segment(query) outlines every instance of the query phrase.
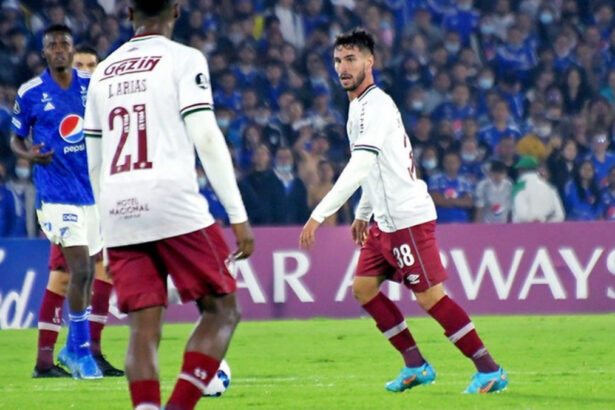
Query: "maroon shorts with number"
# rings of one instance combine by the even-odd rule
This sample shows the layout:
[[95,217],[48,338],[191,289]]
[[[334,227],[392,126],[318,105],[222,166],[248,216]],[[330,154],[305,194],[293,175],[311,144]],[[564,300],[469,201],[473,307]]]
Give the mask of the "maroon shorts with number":
[[[69,272],[68,266],[63,254],[61,246],[51,243],[50,248],[50,253],[48,265],[50,271],[56,271]],[[96,263],[102,261],[102,251],[95,255]]]
[[236,291],[236,282],[228,270],[226,261],[230,254],[219,227],[215,224],[205,228],[186,234],[147,243],[112,248],[108,248],[109,267],[118,299],[119,308],[123,312],[129,312],[149,307],[167,305],[167,274],[170,274],[183,302],[195,300],[207,294],[222,295]]
[[360,252],[356,276],[374,276],[385,275],[387,279],[402,283],[415,292],[422,292],[437,284],[446,280],[448,276],[441,262],[440,256],[435,237],[435,221],[425,223],[390,233],[382,232],[376,224],[372,225],[367,238]]

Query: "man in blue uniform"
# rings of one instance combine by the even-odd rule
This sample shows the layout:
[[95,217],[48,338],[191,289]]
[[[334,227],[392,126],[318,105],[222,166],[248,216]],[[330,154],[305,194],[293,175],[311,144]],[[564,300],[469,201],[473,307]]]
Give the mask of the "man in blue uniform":
[[[71,274],[67,292],[69,304],[69,332],[66,345],[59,354],[59,361],[69,368],[74,378],[85,379],[101,378],[102,374],[90,351],[89,314],[87,308],[90,302],[91,288],[94,272],[94,256],[103,249],[98,216],[89,179],[83,129],[83,118],[90,75],[75,70],[71,67],[74,50],[71,29],[62,25],[53,25],[46,29],[43,36],[43,53],[49,67],[44,73],[23,84],[18,91],[13,112],[11,147],[17,156],[27,159],[34,164],[34,181],[37,191],[37,213],[41,227],[51,242],[60,246]],[[33,377],[51,377],[63,375],[61,369],[53,364],[53,345],[60,327],[61,319],[56,310],[40,321],[51,334],[39,342],[39,354],[42,345],[49,347],[45,363],[37,363]]]

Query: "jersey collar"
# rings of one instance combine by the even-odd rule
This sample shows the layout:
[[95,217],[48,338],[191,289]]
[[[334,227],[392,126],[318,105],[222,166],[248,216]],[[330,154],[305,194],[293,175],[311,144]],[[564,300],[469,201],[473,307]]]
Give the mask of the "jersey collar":
[[370,92],[377,87],[376,85],[372,83],[359,95],[356,97],[357,101],[359,101],[364,97]]
[[145,40],[163,36],[160,34],[154,33],[150,34],[146,33],[144,34],[136,35],[132,37],[129,41],[132,42]]

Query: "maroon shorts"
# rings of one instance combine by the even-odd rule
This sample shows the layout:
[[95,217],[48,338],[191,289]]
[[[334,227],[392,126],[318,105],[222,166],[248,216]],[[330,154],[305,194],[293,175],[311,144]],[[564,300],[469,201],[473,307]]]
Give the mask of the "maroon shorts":
[[[49,266],[49,271],[56,271],[69,272],[68,266],[66,261],[62,252],[62,247],[56,244],[51,243],[50,247]],[[95,255],[96,263],[102,261],[102,251]]]
[[435,220],[415,226],[390,233],[382,232],[376,224],[372,225],[367,238],[360,252],[356,276],[374,276],[385,275],[387,279],[402,283],[415,292],[422,292],[447,279],[447,273],[442,265],[435,237]]
[[236,290],[236,282],[228,270],[226,261],[230,254],[219,227],[215,224],[206,228],[186,234],[153,242],[112,248],[108,248],[109,267],[115,290],[117,294],[119,307],[122,312],[129,312],[150,307],[167,305],[167,275],[171,275],[183,302],[196,300],[207,294],[222,295],[232,293]]

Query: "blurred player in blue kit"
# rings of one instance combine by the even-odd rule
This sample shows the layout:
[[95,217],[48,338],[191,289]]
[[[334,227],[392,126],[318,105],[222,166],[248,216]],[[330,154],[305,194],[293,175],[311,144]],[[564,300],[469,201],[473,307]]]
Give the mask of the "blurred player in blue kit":
[[[66,345],[59,354],[59,361],[69,369],[73,377],[79,379],[94,379],[103,377],[102,367],[107,375],[120,376],[124,373],[109,365],[100,352],[100,332],[105,323],[111,286],[108,280],[99,282],[96,298],[105,300],[93,301],[95,306],[102,306],[105,315],[97,314],[99,321],[93,325],[98,337],[94,354],[104,362],[99,366],[91,351],[89,311],[95,262],[94,258],[102,249],[98,214],[89,180],[83,130],[83,118],[90,74],[72,69],[74,52],[72,32],[67,26],[53,25],[45,30],[43,38],[43,53],[49,67],[44,73],[23,84],[18,91],[13,112],[11,147],[17,156],[30,160],[34,165],[34,181],[37,191],[37,212],[40,225],[48,239],[52,242],[49,262],[51,273],[39,314],[39,338],[37,360],[32,377],[70,377],[69,373],[53,363],[53,350],[61,325],[63,299],[68,295],[69,311],[69,331]],[[98,277],[104,277],[104,270],[100,265]],[[86,65],[91,58],[85,57]]]

